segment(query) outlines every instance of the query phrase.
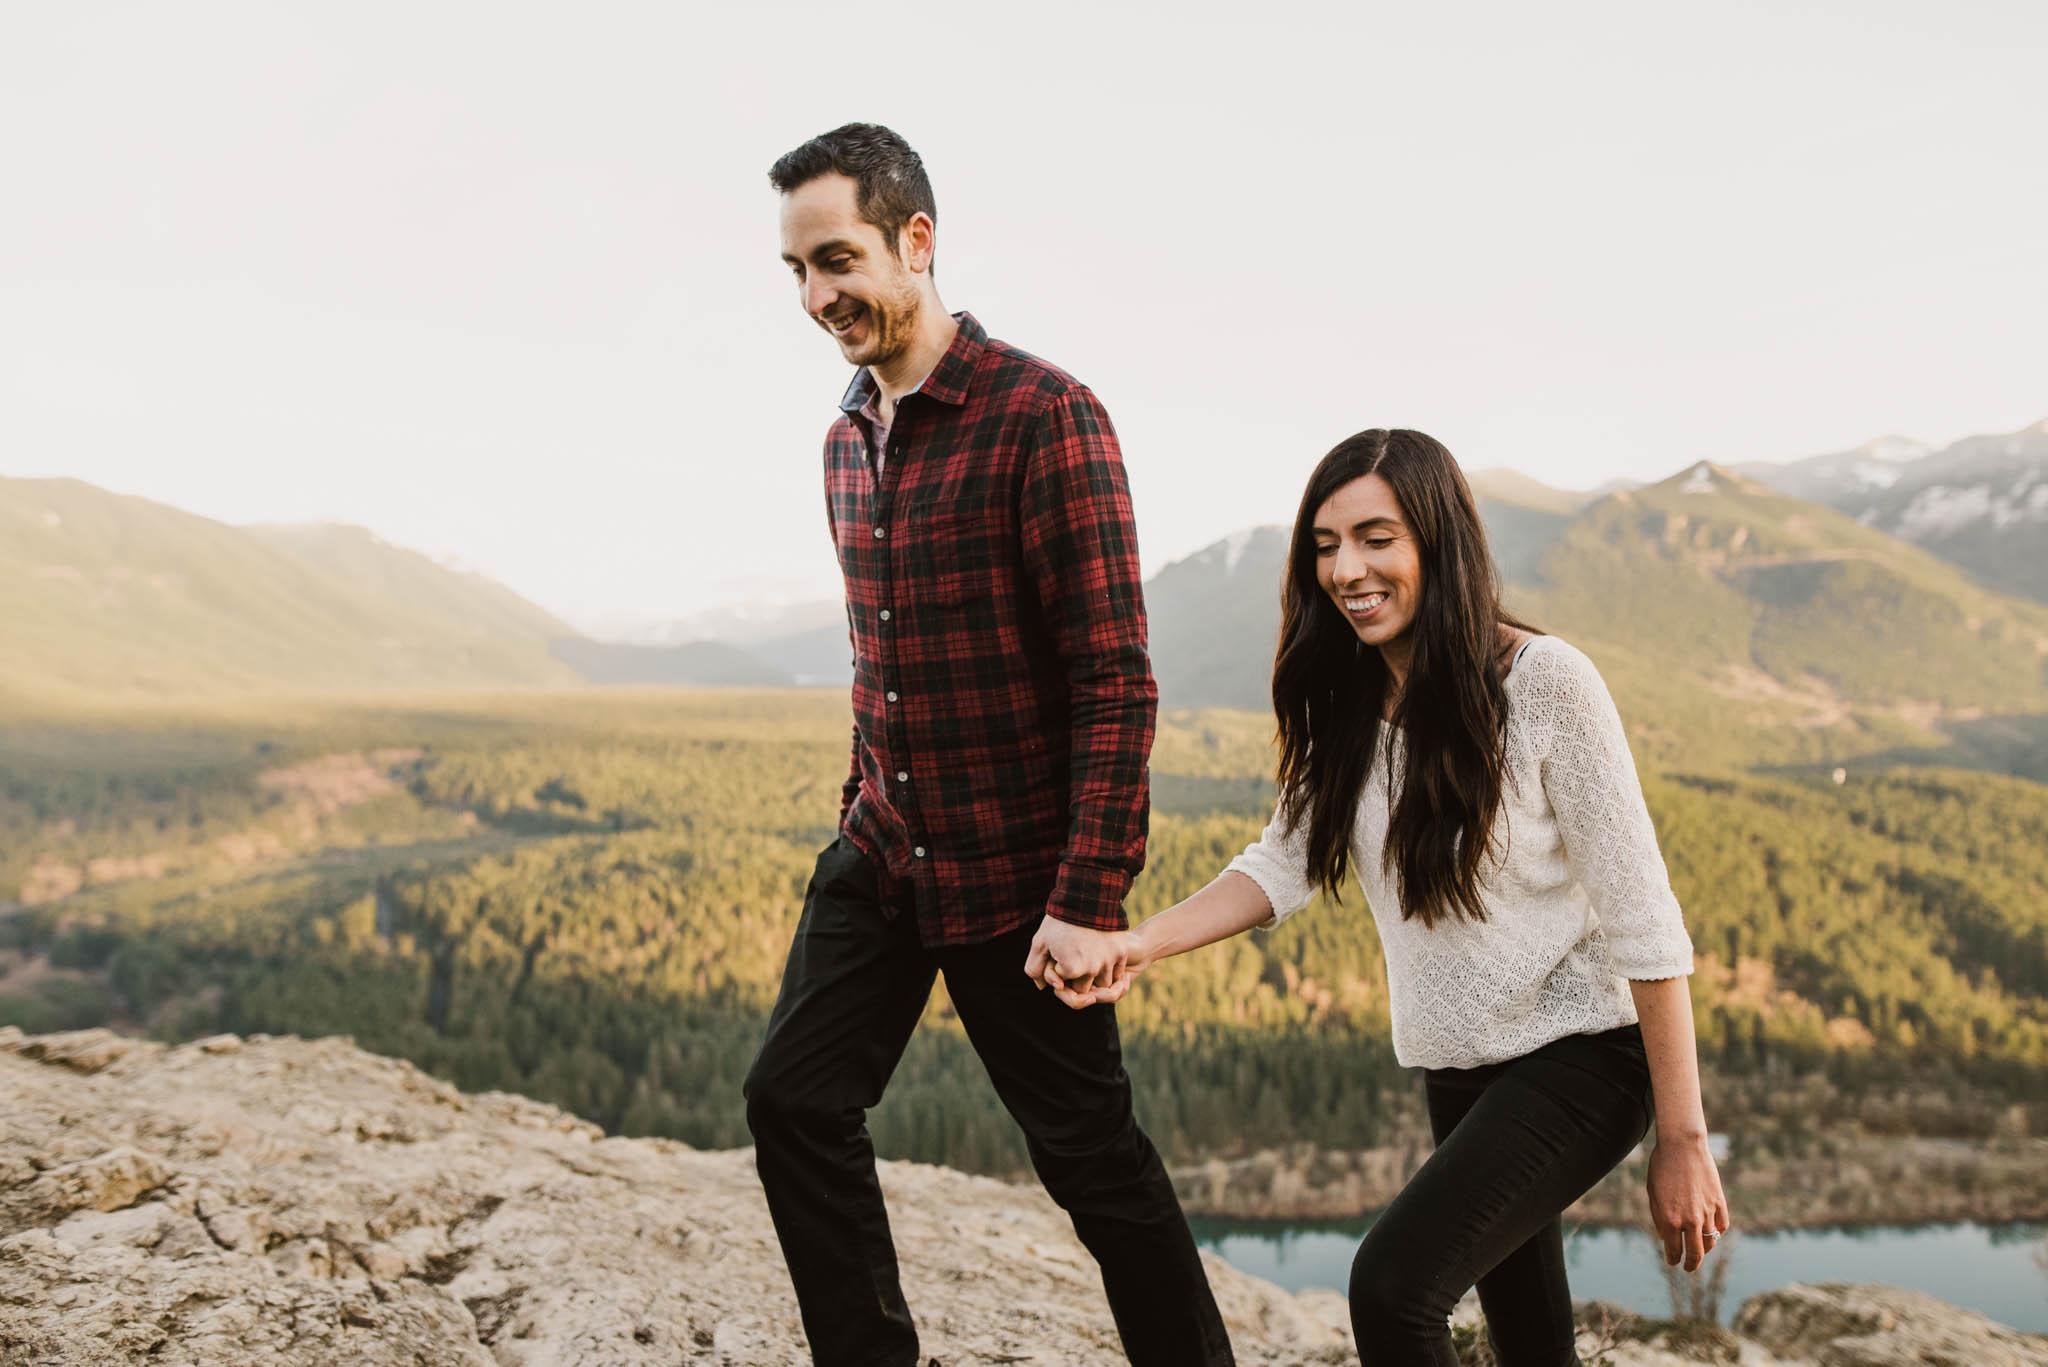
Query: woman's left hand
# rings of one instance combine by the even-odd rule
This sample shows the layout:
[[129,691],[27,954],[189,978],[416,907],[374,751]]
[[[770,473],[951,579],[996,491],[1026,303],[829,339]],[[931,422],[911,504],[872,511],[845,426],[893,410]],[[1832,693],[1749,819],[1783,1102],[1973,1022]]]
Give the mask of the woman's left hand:
[[1729,1210],[1718,1171],[1705,1135],[1701,1135],[1669,1139],[1660,1136],[1651,1156],[1647,1183],[1651,1217],[1668,1265],[1682,1264],[1688,1272],[1695,1271],[1729,1227]]
[[1119,1002],[1127,993],[1135,980],[1151,963],[1151,954],[1141,931],[1123,932],[1117,936],[1117,966],[1109,981],[1076,988],[1055,985],[1055,993],[1063,1003],[1077,1010],[1094,1005]]

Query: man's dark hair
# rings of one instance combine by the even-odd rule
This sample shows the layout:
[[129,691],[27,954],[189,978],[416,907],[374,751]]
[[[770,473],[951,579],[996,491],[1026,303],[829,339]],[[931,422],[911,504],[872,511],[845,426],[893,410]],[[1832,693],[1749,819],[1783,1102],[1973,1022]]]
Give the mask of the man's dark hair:
[[892,251],[898,250],[901,232],[913,216],[921,212],[936,222],[935,199],[921,159],[902,137],[880,124],[850,123],[811,139],[776,160],[768,175],[776,190],[784,195],[821,176],[837,172],[854,180],[857,186],[856,208],[862,219],[878,228]]

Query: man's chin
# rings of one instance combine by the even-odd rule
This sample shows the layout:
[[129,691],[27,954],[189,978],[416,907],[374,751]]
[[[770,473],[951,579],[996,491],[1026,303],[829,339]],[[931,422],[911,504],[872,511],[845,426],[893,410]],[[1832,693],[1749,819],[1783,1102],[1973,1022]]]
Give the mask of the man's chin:
[[858,344],[841,343],[842,357],[853,366],[873,368],[893,360],[900,351],[887,349],[871,339]]

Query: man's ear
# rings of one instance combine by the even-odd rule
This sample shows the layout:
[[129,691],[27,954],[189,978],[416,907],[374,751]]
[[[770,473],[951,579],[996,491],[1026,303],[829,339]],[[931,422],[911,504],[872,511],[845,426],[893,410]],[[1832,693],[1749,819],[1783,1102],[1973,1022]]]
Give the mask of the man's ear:
[[915,273],[929,273],[935,250],[935,225],[930,215],[920,212],[913,215],[901,231],[899,238],[900,255],[908,269]]

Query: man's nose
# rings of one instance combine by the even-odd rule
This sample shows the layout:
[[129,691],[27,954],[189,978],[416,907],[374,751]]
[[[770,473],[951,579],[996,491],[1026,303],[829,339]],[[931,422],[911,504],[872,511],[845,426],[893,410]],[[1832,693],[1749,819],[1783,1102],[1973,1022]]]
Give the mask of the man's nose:
[[837,300],[838,290],[821,276],[813,275],[806,278],[804,286],[804,305],[810,316],[819,317]]

